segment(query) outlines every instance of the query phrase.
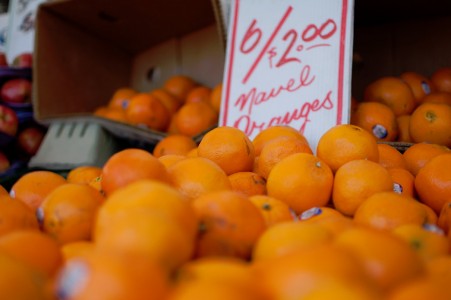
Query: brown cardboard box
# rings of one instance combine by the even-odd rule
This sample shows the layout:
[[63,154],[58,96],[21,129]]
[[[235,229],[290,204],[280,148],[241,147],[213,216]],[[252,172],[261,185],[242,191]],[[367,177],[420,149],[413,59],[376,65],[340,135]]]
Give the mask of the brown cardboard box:
[[224,46],[216,22],[213,2],[209,0],[186,1],[182,0],[160,1],[136,0],[121,1],[117,0],[104,1],[100,0],[57,0],[43,4],[39,7],[36,19],[35,58],[33,71],[34,85],[34,96],[33,101],[35,118],[40,122],[46,124],[59,120],[79,118],[99,123],[109,131],[120,137],[144,140],[155,143],[163,137],[163,133],[109,121],[91,116],[94,109],[107,103],[117,87],[130,86],[140,91],[148,91],[161,86],[166,79],[175,74],[184,74],[207,86],[213,86],[222,81],[224,62]]

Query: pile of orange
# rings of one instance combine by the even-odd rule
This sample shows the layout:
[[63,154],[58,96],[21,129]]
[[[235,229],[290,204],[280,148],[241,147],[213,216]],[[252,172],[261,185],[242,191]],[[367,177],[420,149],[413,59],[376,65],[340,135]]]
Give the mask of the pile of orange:
[[431,76],[412,71],[407,71],[398,76],[388,76],[379,78],[368,85],[365,90],[360,102],[354,98],[351,114],[351,123],[370,131],[380,141],[417,143],[424,142],[438,144],[451,147],[451,67],[443,67],[435,70]]
[[108,101],[106,105],[99,107],[94,111],[94,115],[112,120],[161,132],[170,133],[179,133],[190,137],[195,136],[217,125],[221,100],[222,84],[220,83],[213,87],[209,87],[203,84],[197,82],[189,76],[181,75],[173,75],[165,81],[162,87],[146,91],[139,91],[130,87],[121,87],[116,90]]
[[198,144],[184,134],[170,134],[159,142],[152,153],[141,149],[131,148],[116,152],[102,167],[82,166],[72,169],[65,178],[50,171],[32,171],[19,178],[9,191],[0,188],[0,295],[8,295],[8,299],[155,299],[162,300],[209,299],[260,300],[293,299],[451,299],[451,150],[445,146],[429,143],[415,143],[402,153],[391,144],[378,142],[372,133],[357,125],[336,125],[322,135],[314,149],[303,135],[291,127],[275,126],[263,130],[252,140],[240,130],[232,127],[217,127],[207,132]]

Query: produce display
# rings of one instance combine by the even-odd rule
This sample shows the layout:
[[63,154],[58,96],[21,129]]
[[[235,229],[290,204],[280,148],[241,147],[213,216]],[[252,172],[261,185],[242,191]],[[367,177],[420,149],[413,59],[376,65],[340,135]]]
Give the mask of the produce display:
[[22,175],[9,190],[0,190],[0,274],[2,292],[14,299],[184,299],[241,299],[417,299],[451,299],[451,257],[451,150],[443,145],[422,142],[414,143],[402,153],[392,144],[378,142],[372,132],[351,123],[332,127],[321,136],[316,149],[312,149],[305,137],[292,127],[277,125],[264,130],[251,140],[238,128],[219,126],[207,131],[197,145],[190,136],[179,132],[171,134],[159,141],[152,152],[136,148],[128,148],[115,153],[101,167],[81,166],[73,169],[65,176],[46,170],[35,170]]
[[354,98],[351,110],[351,123],[362,127],[371,132],[379,141],[400,142],[428,142],[451,147],[451,67],[443,67],[438,69],[429,77],[417,72],[407,71],[397,76],[388,76],[380,78],[372,82],[367,86],[361,99]]
[[162,87],[154,89],[150,91],[139,91],[129,87],[118,88],[111,97],[106,105],[99,107],[94,111],[94,115],[116,121],[125,123],[136,126],[166,133],[178,133],[192,137],[202,133],[213,127],[217,124],[219,113],[222,84],[220,83],[213,87],[208,87],[197,82],[189,76],[183,75],[175,75],[166,80]]
[[[437,69],[429,78],[413,71],[381,78],[369,83],[361,99],[352,98],[351,123],[337,125],[324,132],[314,150],[302,133],[289,126],[277,125],[264,129],[252,140],[238,128],[217,125],[223,85],[207,87],[184,75],[171,76],[160,88],[142,92],[125,86],[118,88],[104,106],[96,108],[94,116],[166,133],[152,150],[132,147],[119,150],[101,166],[79,166],[63,174],[47,170],[30,170],[17,178],[9,188],[0,187],[0,291],[12,299],[156,299],[160,300],[215,299],[277,300],[282,299],[451,299],[451,131],[451,67]],[[10,75],[1,85],[0,124],[4,153],[0,152],[0,170],[11,170],[11,157],[22,162],[35,154],[46,132],[31,119],[31,78]],[[29,70],[30,57],[24,56],[7,70]]]
[[[28,14],[20,26],[33,25],[36,34],[34,71],[32,53],[21,53],[9,63],[0,51],[0,299],[17,300],[338,300],[451,300],[451,68],[447,54],[451,46],[447,40],[451,20],[444,3],[432,3],[429,9],[414,3],[373,2],[355,1],[352,35],[345,34],[347,25],[337,27],[341,33],[335,44],[326,34],[333,24],[304,13],[310,25],[300,34],[288,17],[294,6],[288,7],[282,19],[275,18],[277,11],[266,11],[268,19],[254,18],[248,25],[231,27],[225,22],[230,2],[213,1],[214,13],[210,1],[176,1],[172,3],[104,1],[56,1],[40,5],[34,16]],[[332,57],[318,55],[326,46],[340,52],[338,70],[321,69],[311,73],[318,79],[329,71],[340,77],[352,53],[352,90],[360,91],[350,98],[349,122],[333,126],[316,138],[314,147],[300,130],[285,124],[272,124],[252,138],[239,128],[218,125],[223,83],[207,86],[223,75],[223,55],[241,64],[241,55],[222,51],[230,40],[237,41],[236,49],[253,62],[249,73],[262,74],[265,61],[274,72],[287,62],[298,61],[306,71],[315,65],[313,51],[328,65]],[[47,125],[65,118],[77,121],[81,139],[67,147],[86,157],[79,148],[94,140],[114,152],[102,165],[82,165],[63,170],[26,166],[42,144],[48,128],[37,123],[33,115]],[[121,82],[151,84],[176,70],[185,70],[187,74],[176,74],[149,91],[130,86],[111,86]],[[112,138],[90,138],[90,121]],[[402,71],[374,79],[373,75],[412,66]],[[78,130],[68,124],[69,138]],[[295,89],[290,79],[285,90]],[[350,86],[338,86],[339,93],[345,91]],[[342,10],[341,19],[351,16]],[[17,1],[23,9],[27,1]],[[348,82],[345,77],[335,82]],[[55,160],[52,152],[45,155]]]
[[29,53],[24,53],[17,56],[9,66],[2,52],[0,54],[0,157],[0,178],[3,179],[15,176],[21,170],[25,169],[27,161],[37,152],[46,132],[46,128],[37,123],[33,118],[32,97],[32,55]]

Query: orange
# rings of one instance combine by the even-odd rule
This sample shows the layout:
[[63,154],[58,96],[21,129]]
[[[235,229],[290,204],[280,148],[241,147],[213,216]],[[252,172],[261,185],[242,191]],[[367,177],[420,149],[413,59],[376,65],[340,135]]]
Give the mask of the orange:
[[41,232],[36,230],[16,230],[0,237],[0,252],[6,253],[12,257],[21,261],[30,267],[50,277],[56,274],[63,262],[60,247],[56,240]]
[[247,197],[239,193],[231,191],[217,191],[215,192],[210,192],[200,196],[193,201],[193,206],[197,214],[200,224],[200,232],[197,241],[196,257],[215,256],[225,256],[249,259],[254,246],[261,234],[265,231],[266,227],[265,220],[257,207],[249,201]]
[[406,169],[407,166],[403,156],[401,152],[392,145],[383,143],[378,143],[379,159],[379,164],[388,169],[393,168],[402,168]]
[[158,141],[153,150],[153,155],[158,158],[164,155],[172,154],[181,155],[185,155],[191,150],[198,146],[192,138],[185,135],[179,134],[171,134],[166,136],[159,141]]
[[9,194],[6,188],[1,185],[0,186],[0,195],[7,195]]
[[446,92],[451,92],[451,68],[449,67],[442,67],[437,69],[436,69],[430,77],[430,82],[431,80],[432,84],[437,91]]
[[264,218],[267,227],[270,227],[281,222],[289,221],[293,221],[296,219],[296,215],[294,213],[286,203],[282,201],[272,197],[265,195],[256,195],[249,197],[250,202],[257,206]]
[[[438,215],[432,208],[427,205],[423,203],[418,201],[418,202],[423,208],[426,212],[427,216],[425,223],[426,224],[433,225],[437,225],[438,227]],[[415,199],[417,199],[416,197]]]
[[165,166],[155,157],[150,153],[144,150],[135,148],[127,148],[129,149],[122,150],[112,155],[105,163],[102,168],[102,175],[101,186],[106,195],[110,194],[115,190],[140,179],[152,179],[162,181],[167,181],[167,172]]
[[372,195],[362,202],[355,212],[354,217],[354,222],[367,226],[379,229],[391,230],[402,225],[409,224],[414,224],[421,225],[425,223],[427,218],[427,214],[423,207],[413,198],[407,196],[403,196],[394,192],[380,192]]
[[326,206],[322,206],[324,207],[312,207],[312,208],[305,211],[301,214],[299,216],[299,220],[301,221],[316,220],[329,217],[331,216],[344,217],[344,215],[334,208]]
[[17,180],[15,182],[11,188],[10,193],[11,197],[21,201],[28,205],[34,212],[37,209],[47,195],[53,190],[57,187],[67,182],[64,177],[54,172],[45,170],[40,170],[38,171],[32,171],[27,173],[23,175]]
[[338,170],[338,168],[347,162],[357,159],[367,159],[371,161],[378,162],[379,158],[377,143],[375,137],[367,131],[360,127],[348,124],[343,124],[334,126],[325,132],[319,139],[316,151],[317,156],[321,159],[331,168],[334,173]]
[[377,163],[369,160],[358,159],[349,162],[340,167],[335,174],[332,196],[332,200],[335,208],[340,212],[347,216],[353,216],[360,205],[370,196],[378,192],[393,190],[393,182],[388,170]]
[[434,92],[426,96],[422,99],[422,103],[439,103],[451,105],[451,92]]
[[335,299],[360,300],[371,300],[382,299],[380,293],[374,289],[364,288],[357,288],[351,284],[348,284],[340,282],[331,282],[326,284],[320,288],[314,290],[306,294],[302,299],[305,300],[312,300]]
[[335,239],[335,244],[338,246],[348,250],[356,256],[364,266],[366,272],[374,281],[381,290],[387,291],[399,285],[415,278],[423,274],[424,270],[423,261],[411,247],[401,239],[390,232],[364,227],[355,227],[340,233]]
[[261,176],[253,172],[238,172],[232,174],[228,176],[231,186],[231,190],[242,193],[247,196],[260,195],[266,195],[266,180]]
[[404,114],[410,114],[414,109],[416,104],[413,92],[408,84],[400,78],[391,76],[385,76],[387,77],[382,77],[372,82],[365,88],[363,100],[366,102],[371,101],[381,102],[389,106],[397,117]]
[[88,256],[74,258],[67,261],[57,277],[55,284],[55,295],[62,299],[84,300],[95,299],[144,299],[155,300],[165,299],[169,293],[168,279],[162,270],[149,260],[123,260],[111,254],[95,252]]
[[451,148],[451,131],[449,130],[451,127],[451,105],[426,102],[417,107],[411,115],[409,126],[410,135],[413,141],[417,143],[422,142],[426,142],[444,145]]
[[350,110],[351,118],[353,114],[356,110],[358,106],[361,101],[356,98],[357,97],[351,96]]
[[329,201],[331,196],[333,183],[333,173],[327,164],[321,159],[311,154],[305,153],[296,153],[285,158],[275,165],[268,177],[267,182],[267,187],[268,195],[283,201],[298,214],[314,206],[325,206]]
[[175,112],[175,113],[171,115],[169,124],[166,130],[166,133],[169,134],[178,134],[179,132],[179,131],[176,124],[176,116],[177,112]]
[[0,294],[4,299],[27,300],[31,299],[36,300],[46,300],[51,299],[45,290],[46,278],[44,275],[27,266],[27,265],[0,251]]
[[441,210],[438,216],[437,224],[446,234],[447,232],[450,237],[451,221],[451,199],[448,201],[443,205]]
[[427,277],[423,277],[410,281],[397,287],[388,295],[387,300],[418,300],[427,299],[442,300],[446,300],[451,298],[451,293],[448,285],[444,284],[445,283],[435,281],[431,278]]
[[192,257],[195,245],[194,235],[180,225],[180,221],[164,212],[158,210],[154,211],[150,209],[141,209],[137,206],[133,207],[127,207],[123,209],[122,213],[117,212],[109,219],[108,226],[98,226],[105,223],[96,224],[95,233],[95,242],[97,250],[102,253],[111,253],[116,255],[122,260],[126,261],[132,258],[152,262],[160,267],[167,273],[173,272],[176,268],[188,261]]
[[44,232],[55,238],[61,244],[83,240],[90,240],[95,218],[97,214],[98,209],[104,200],[103,196],[95,189],[87,185],[71,183],[66,183],[54,189],[45,199],[38,210],[40,220]]
[[408,149],[405,150],[403,154],[405,162],[406,162],[407,168],[415,177],[420,169],[424,167],[424,165],[434,157],[441,154],[447,153],[450,151],[447,147],[440,145],[428,143],[416,143],[411,145]]
[[356,289],[372,290],[372,285],[369,277],[359,260],[347,250],[338,247],[329,243],[325,243],[301,249],[293,253],[285,255],[277,259],[273,260],[263,261],[259,264],[255,264],[256,276],[259,280],[261,287],[266,290],[270,299],[302,299],[310,293],[323,289],[332,284],[344,284]]
[[221,106],[222,93],[223,85],[224,84],[220,83],[216,85],[215,85],[211,91],[209,102],[210,104],[218,114],[219,114]]
[[351,124],[358,126],[373,134],[378,141],[395,141],[398,134],[398,127],[395,114],[389,106],[383,103],[377,102],[369,102],[360,103],[351,117]]
[[[350,218],[343,215],[336,215],[320,213],[321,214],[307,218],[301,216],[300,221],[308,223],[317,224],[326,229],[333,235],[335,236],[342,232],[351,228],[355,227],[354,221]],[[325,207],[321,207],[321,211],[325,209]]]
[[174,96],[165,90],[161,88],[160,88],[150,91],[151,95],[157,98],[164,105],[171,116],[175,114],[182,104],[182,102]]
[[179,101],[183,102],[185,101],[188,94],[191,90],[192,89],[198,85],[197,82],[190,77],[185,75],[183,75],[177,74],[179,75],[174,75],[168,78],[163,84],[163,88],[174,96],[179,99]]
[[451,199],[451,153],[443,154],[432,158],[422,169],[421,168],[415,178],[415,188],[420,199],[424,203],[429,206],[438,214],[441,210],[444,204]]
[[402,142],[411,143],[412,141],[409,130],[410,119],[410,115],[401,115],[396,118],[396,121],[398,125],[398,135],[397,140],[398,142]]
[[124,123],[128,123],[128,121],[125,110],[121,108],[108,108],[99,116],[103,116],[102,117],[110,120]]
[[198,151],[197,147],[193,149],[188,152],[186,156],[189,157],[198,157]]
[[95,166],[80,166],[72,169],[67,173],[66,179],[68,183],[74,183],[87,184],[95,188],[100,191],[101,189],[101,180],[102,168]]
[[328,230],[320,225],[314,223],[289,221],[276,224],[267,229],[260,237],[254,247],[252,257],[253,261],[268,260],[280,258],[282,256],[291,254],[306,248],[330,242],[333,236]]
[[432,92],[434,88],[430,80],[425,76],[417,72],[411,71],[406,71],[401,74],[400,77],[403,81],[407,83],[411,89],[416,103],[420,103],[424,97],[428,95]]
[[226,174],[217,164],[210,160],[202,157],[189,157],[176,163],[169,167],[168,166],[169,181],[171,185],[186,197],[190,199],[194,199],[208,192],[223,190],[230,190],[231,186],[230,182]]
[[34,211],[29,208],[25,203],[16,200],[7,195],[0,195],[0,236],[7,234],[16,230],[23,229],[39,229],[39,225],[35,216]]
[[451,279],[451,255],[445,255],[443,256],[437,256],[430,259],[426,262],[426,276],[437,282],[442,282],[448,285]]
[[258,292],[258,281],[254,280],[251,265],[243,260],[230,257],[204,257],[198,259],[192,260],[186,263],[179,268],[176,273],[175,288],[179,289],[186,285],[197,284],[197,282],[202,282],[216,284],[221,284],[221,286],[232,288],[249,297],[256,296]]
[[285,125],[276,125],[264,129],[259,132],[252,141],[254,145],[255,151],[256,156],[259,156],[265,144],[269,141],[275,138],[278,138],[282,136],[288,136],[296,138],[300,140],[306,144],[308,144],[307,139],[297,130],[292,127]]
[[187,157],[186,155],[172,154],[169,154],[161,156],[157,159],[167,168],[168,168],[177,162],[186,158]]
[[65,262],[72,258],[81,257],[89,255],[94,251],[95,251],[95,244],[91,241],[75,241],[77,242],[73,242],[67,243],[61,246],[61,252],[63,257],[63,261]]
[[115,90],[111,98],[108,103],[108,108],[113,108],[125,110],[127,107],[131,97],[132,97],[138,93],[135,89],[128,87],[122,87]]
[[426,261],[435,257],[448,255],[451,248],[451,246],[448,240],[444,235],[443,232],[437,232],[435,225],[424,225],[422,226],[418,224],[405,224],[393,229],[393,233],[404,240]]
[[149,180],[141,180],[128,185],[109,196],[107,201],[100,207],[97,216],[94,231],[94,238],[99,235],[104,235],[111,223],[115,223],[115,218],[125,215],[130,215],[139,210],[141,213],[158,214],[166,217],[172,221],[176,222],[185,232],[186,236],[194,237],[197,231],[197,220],[190,204],[182,195],[169,185],[157,181]]
[[204,102],[189,102],[191,103],[186,103],[180,108],[175,116],[175,127],[178,132],[192,137],[193,136],[200,134],[216,125],[218,120],[218,113],[208,104]]
[[261,299],[256,295],[255,295],[249,290],[244,290],[238,287],[231,285],[226,285],[219,282],[212,282],[209,280],[200,280],[178,286],[174,288],[168,300],[186,300],[205,299],[209,299],[213,296],[215,300],[227,300],[231,299],[238,300],[256,300]]
[[391,168],[387,170],[390,174],[393,181],[393,191],[399,194],[407,196],[413,197],[417,196],[414,188],[414,182],[415,178],[407,169],[401,168]]
[[99,117],[105,117],[105,116],[107,113],[109,109],[108,106],[100,106],[98,107],[94,110],[93,115]]
[[210,98],[212,90],[209,87],[201,85],[191,89],[187,95],[185,101],[186,103],[191,102],[204,102],[210,104]]
[[168,110],[158,98],[148,93],[138,93],[131,98],[125,111],[128,122],[133,125],[142,126],[151,129],[160,131],[164,131],[168,127],[170,120],[170,114]]
[[255,157],[254,145],[244,132],[234,127],[223,126],[212,129],[204,135],[197,148],[198,156],[206,158],[214,162],[222,168],[227,175],[239,172],[252,171]]
[[286,136],[281,136],[281,137],[272,139],[266,143],[262,149],[258,159],[256,168],[257,168],[259,174],[265,178],[267,178],[270,172],[274,166],[284,158],[292,154],[297,153],[308,153],[313,154],[312,150],[307,142],[297,138]]

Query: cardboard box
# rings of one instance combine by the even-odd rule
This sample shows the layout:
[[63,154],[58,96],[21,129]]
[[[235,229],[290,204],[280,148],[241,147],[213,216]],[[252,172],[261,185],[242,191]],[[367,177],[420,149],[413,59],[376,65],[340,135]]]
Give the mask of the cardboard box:
[[[54,120],[70,118],[86,118],[101,125],[117,136],[154,144],[166,134],[94,117],[90,115],[95,108],[106,103],[116,88],[128,85],[143,91],[158,87],[171,75],[181,73],[189,75],[201,83],[211,86],[222,81],[226,40],[226,29],[224,8],[228,2],[224,0],[207,0],[185,1],[181,0],[159,1],[132,0],[128,1],[74,0],[58,0],[43,4],[38,9],[36,25],[34,80],[34,103],[35,117],[40,123],[49,124]],[[365,86],[383,76],[398,76],[404,71],[416,71],[429,77],[438,67],[451,66],[451,44],[447,38],[451,35],[451,2],[444,0],[429,0],[427,7],[420,1],[397,1],[383,0],[376,2],[355,0],[354,51],[359,59],[355,61],[352,78],[352,95],[361,100]]]
[[182,0],[160,1],[132,0],[125,1],[113,0],[108,1],[96,0],[59,0],[41,4],[38,10],[36,19],[35,54],[33,73],[34,83],[33,100],[35,119],[44,124],[49,124],[53,121],[70,118],[88,118],[93,122],[99,123],[113,134],[120,137],[145,140],[151,143],[159,141],[166,134],[159,132],[98,118],[91,115],[95,108],[107,103],[115,90],[120,87],[130,86],[140,91],[147,91],[160,87],[166,79],[175,74],[186,74],[202,84],[212,87],[222,81],[224,64],[224,44],[216,24],[214,2],[207,0],[186,1]]

